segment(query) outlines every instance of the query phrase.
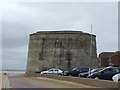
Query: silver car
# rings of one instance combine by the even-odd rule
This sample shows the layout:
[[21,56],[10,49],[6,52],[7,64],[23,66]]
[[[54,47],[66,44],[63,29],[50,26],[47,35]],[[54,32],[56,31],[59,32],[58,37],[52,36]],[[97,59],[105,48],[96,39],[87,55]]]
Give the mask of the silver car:
[[59,69],[51,68],[53,69],[50,69],[46,71],[42,71],[41,74],[54,74],[59,75],[63,75],[63,71]]
[[120,82],[120,73],[115,75],[112,77],[112,80],[116,82]]

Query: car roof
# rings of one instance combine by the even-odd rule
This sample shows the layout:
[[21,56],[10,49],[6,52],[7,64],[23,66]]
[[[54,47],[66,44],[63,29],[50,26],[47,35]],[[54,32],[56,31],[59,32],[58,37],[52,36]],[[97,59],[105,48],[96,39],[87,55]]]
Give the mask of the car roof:
[[119,69],[120,69],[119,67],[107,66],[109,67],[104,68],[101,70],[99,71],[103,71],[110,68]]
[[56,68],[52,68],[48,70],[54,69],[59,70],[61,69]]
[[118,68],[119,70],[119,67],[108,66],[108,67],[105,68]]

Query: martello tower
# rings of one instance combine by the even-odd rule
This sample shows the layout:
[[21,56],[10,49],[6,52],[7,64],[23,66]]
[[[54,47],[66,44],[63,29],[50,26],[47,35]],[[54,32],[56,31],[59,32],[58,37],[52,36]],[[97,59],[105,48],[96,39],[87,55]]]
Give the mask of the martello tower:
[[80,66],[92,67],[96,67],[97,65],[97,61],[96,44],[96,37],[97,36],[86,33],[84,33],[80,31],[40,31],[32,34],[30,34],[29,41],[28,58],[27,63],[27,67],[26,72],[27,74],[34,73],[38,71],[45,70],[43,69],[55,68],[59,68],[64,70],[68,70],[75,67]]

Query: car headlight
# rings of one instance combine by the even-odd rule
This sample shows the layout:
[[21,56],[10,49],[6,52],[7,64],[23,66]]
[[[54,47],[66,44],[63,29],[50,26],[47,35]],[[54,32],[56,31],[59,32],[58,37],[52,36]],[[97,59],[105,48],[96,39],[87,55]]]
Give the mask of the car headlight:
[[44,72],[41,72],[41,74],[44,74]]

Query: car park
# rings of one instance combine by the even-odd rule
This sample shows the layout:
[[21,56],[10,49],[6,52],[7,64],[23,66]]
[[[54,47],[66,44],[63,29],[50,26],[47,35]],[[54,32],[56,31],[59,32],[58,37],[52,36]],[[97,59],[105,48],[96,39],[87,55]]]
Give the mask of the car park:
[[115,75],[112,77],[112,80],[116,82],[120,82],[120,73]]
[[97,72],[101,70],[100,68],[95,68],[97,69],[92,69],[87,72],[82,73],[78,73],[80,74],[77,76],[82,77],[86,78],[87,76],[92,74],[93,73]]
[[41,74],[51,74],[62,75],[63,73],[63,71],[59,69],[51,68],[53,69],[50,69],[46,71],[42,71]]
[[104,69],[99,71],[99,72],[92,73],[92,74],[87,77],[89,78],[98,79],[111,80],[112,80],[112,77],[116,74],[120,73],[120,68],[118,67],[108,67],[104,68]]
[[87,72],[91,69],[87,67],[77,67],[65,73],[65,76],[74,76],[78,77],[79,73]]

